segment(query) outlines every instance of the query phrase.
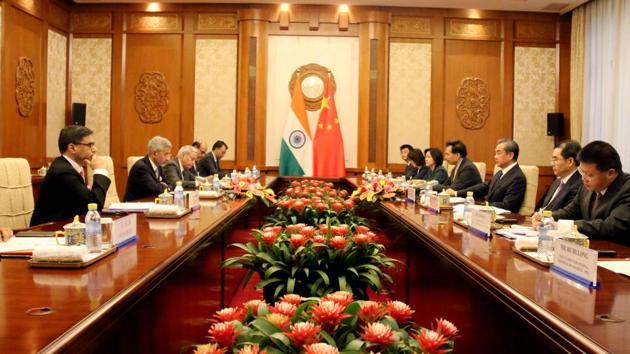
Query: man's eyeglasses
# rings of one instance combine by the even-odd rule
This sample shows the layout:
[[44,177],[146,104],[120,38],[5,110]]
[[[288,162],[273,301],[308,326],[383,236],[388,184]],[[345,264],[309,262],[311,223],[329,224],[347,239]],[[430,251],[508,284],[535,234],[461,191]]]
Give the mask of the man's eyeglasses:
[[96,143],[95,142],[92,142],[88,143],[72,143],[76,145],[81,145],[86,146],[91,149],[95,147],[96,145]]

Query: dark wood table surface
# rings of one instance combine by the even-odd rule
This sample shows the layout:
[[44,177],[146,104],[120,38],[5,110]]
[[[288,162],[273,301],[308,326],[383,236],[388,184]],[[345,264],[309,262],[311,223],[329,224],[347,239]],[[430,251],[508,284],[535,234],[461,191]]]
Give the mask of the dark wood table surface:
[[[247,199],[238,199],[234,201],[220,202],[202,201],[201,209],[179,219],[149,219],[138,213],[138,240],[121,248],[114,254],[84,269],[30,269],[26,259],[3,258],[0,262],[0,353],[32,353],[40,351],[55,352],[74,340],[100,320],[149,284],[168,274],[174,264],[182,261],[196,245],[202,242],[226,221],[245,209]],[[47,315],[36,316],[27,314],[27,310],[40,307],[51,308],[53,312]],[[61,223],[46,226],[47,229],[60,229]]]
[[[575,351],[598,352],[630,353],[630,278],[599,267],[597,275],[602,287],[598,289],[588,289],[557,274],[511,251],[514,242],[495,234],[488,240],[469,233],[466,229],[452,222],[451,211],[436,215],[417,205],[387,202],[382,205],[385,211],[394,216],[402,223],[417,230],[417,234],[425,244],[452,262],[482,285],[502,295],[501,301],[516,309],[523,317],[529,318],[533,326],[544,327],[543,332],[553,332],[575,347]],[[616,249],[618,260],[630,258],[630,249],[608,241],[591,240],[591,249]]]

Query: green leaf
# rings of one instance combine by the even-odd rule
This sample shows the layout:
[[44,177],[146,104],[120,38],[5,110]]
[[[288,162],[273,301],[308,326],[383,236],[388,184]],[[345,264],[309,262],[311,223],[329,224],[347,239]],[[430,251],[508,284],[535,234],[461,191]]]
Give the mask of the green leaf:
[[280,271],[285,271],[284,269],[278,266],[271,266],[265,271],[264,275],[264,279],[268,279],[273,274]]
[[287,282],[287,288],[286,286],[287,292],[288,293],[290,294],[294,293],[295,284],[296,280],[295,278],[289,278]]
[[348,287],[345,276],[339,276],[338,278],[339,286],[340,290],[345,291],[352,291]]
[[258,319],[252,322],[252,326],[259,330],[266,336],[270,336],[275,333],[281,332],[282,331],[270,322],[264,319]]
[[279,332],[271,335],[270,337],[275,344],[279,346],[282,346],[277,344],[279,344],[278,341],[283,345],[286,347],[290,347],[290,341],[288,337],[281,332]]
[[280,282],[283,280],[279,278],[272,278],[270,279],[263,280],[256,284],[256,288],[259,289],[261,289],[268,285],[278,282]]
[[320,276],[327,288],[329,286],[330,282],[328,275],[324,272],[320,270],[316,270],[316,271]]
[[363,340],[359,339],[354,339],[346,345],[343,349],[345,351],[360,351],[363,347],[365,343]]
[[330,345],[336,347],[336,345],[335,340],[325,331],[323,330],[318,333],[326,340],[326,342]]
[[283,283],[277,286],[275,291],[274,294],[274,298],[278,299],[279,295],[285,287],[285,284]]

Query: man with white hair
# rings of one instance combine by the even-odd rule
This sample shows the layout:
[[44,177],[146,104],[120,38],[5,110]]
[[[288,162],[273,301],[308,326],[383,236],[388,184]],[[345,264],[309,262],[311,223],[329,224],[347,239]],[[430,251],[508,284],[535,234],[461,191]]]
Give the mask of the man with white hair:
[[194,164],[197,157],[198,151],[197,149],[190,145],[185,145],[180,148],[178,152],[177,157],[167,162],[163,168],[164,178],[169,188],[174,189],[177,181],[182,181],[183,188],[196,188],[197,186],[195,175],[189,170]]
[[130,171],[127,183],[124,201],[132,201],[148,197],[155,197],[164,191],[168,186],[165,182],[162,168],[171,158],[172,143],[167,139],[160,136],[155,136],[148,142],[148,153],[134,164]]

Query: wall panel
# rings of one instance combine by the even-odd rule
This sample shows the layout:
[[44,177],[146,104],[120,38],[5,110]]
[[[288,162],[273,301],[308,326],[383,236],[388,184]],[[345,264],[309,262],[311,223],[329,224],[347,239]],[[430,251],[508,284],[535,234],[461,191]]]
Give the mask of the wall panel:
[[547,48],[527,47],[516,46],[515,51],[514,76],[514,140],[519,143],[521,154],[520,163],[525,164],[530,164],[542,166],[550,166],[550,159],[554,144],[554,137],[546,135],[547,113],[556,111],[556,47]]
[[215,38],[211,39],[197,39],[195,55],[195,98],[194,121],[194,139],[206,141],[210,146],[217,140],[223,140],[229,147],[224,160],[234,160],[236,146],[235,142],[236,104],[236,77],[238,44],[236,39]]
[[388,141],[388,164],[394,164],[403,163],[400,158],[399,149],[400,145],[407,144],[424,149],[430,145],[431,77],[431,44],[414,42],[390,42],[389,92]]
[[112,38],[74,38],[72,42],[72,102],[86,103],[86,125],[94,131],[98,150],[97,154],[104,155],[110,155],[111,147],[110,148],[111,88],[112,56]]
[[[126,41],[126,55],[125,59],[126,71],[124,86],[124,118],[122,124],[122,131],[113,133],[122,134],[123,144],[123,156],[138,155],[145,154],[148,140],[155,135],[160,135],[166,137],[172,142],[175,151],[180,145],[181,105],[181,83],[182,71],[181,67],[182,53],[182,36],[178,34],[128,34]],[[149,123],[142,122],[136,109],[136,90],[142,74],[153,72],[162,73],[166,81],[166,94],[168,105],[165,113],[159,122]]]
[[57,142],[60,130],[65,126],[66,115],[67,53],[68,40],[67,36],[52,30],[48,30],[47,75],[47,92],[46,119],[46,157],[51,158],[59,155],[59,151]]
[[[505,137],[511,137],[511,117],[502,115],[505,98],[502,95],[502,72],[497,69],[501,67],[501,43],[493,41],[479,41],[447,40],[445,44],[444,95],[444,114],[443,125],[444,133],[441,147],[446,140],[461,139],[466,142],[470,158],[476,161],[487,162],[489,172],[494,165],[493,154],[496,140]],[[483,121],[484,116],[488,117],[483,124],[478,124],[478,128],[466,128],[461,119],[467,115]],[[466,79],[479,80],[477,85],[468,85]],[[487,105],[477,106],[482,99],[487,101]],[[458,108],[458,92],[460,104]]]

